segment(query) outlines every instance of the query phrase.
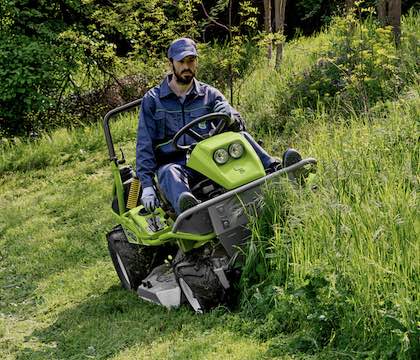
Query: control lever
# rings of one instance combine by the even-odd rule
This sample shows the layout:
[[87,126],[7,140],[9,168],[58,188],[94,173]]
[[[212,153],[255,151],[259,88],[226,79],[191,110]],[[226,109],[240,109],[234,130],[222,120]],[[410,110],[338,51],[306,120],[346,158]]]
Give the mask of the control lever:
[[156,232],[161,230],[165,227],[164,226],[161,221],[159,216],[153,216],[149,218],[148,217],[147,221],[149,228],[152,232]]

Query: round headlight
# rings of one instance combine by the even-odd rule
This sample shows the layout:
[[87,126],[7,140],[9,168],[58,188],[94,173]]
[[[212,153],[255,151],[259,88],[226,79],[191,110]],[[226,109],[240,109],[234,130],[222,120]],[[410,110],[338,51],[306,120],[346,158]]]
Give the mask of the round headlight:
[[228,152],[224,149],[219,149],[214,152],[213,157],[217,164],[224,164],[228,161],[229,157],[229,156]]
[[236,159],[240,158],[243,155],[244,149],[243,145],[239,143],[234,143],[230,145],[228,150],[230,155],[231,156]]

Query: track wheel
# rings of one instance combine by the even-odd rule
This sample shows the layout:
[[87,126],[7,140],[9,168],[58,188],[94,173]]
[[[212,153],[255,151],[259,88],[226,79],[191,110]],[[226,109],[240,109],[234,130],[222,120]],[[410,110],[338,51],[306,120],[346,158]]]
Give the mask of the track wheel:
[[137,244],[129,243],[125,234],[121,226],[117,226],[107,234],[108,248],[116,271],[123,287],[128,290],[132,290],[136,291],[141,282],[150,272],[155,262],[157,248],[153,247],[148,247]]
[[192,255],[188,255],[177,261],[175,267],[175,272],[181,288],[188,301],[194,310],[199,313],[209,310],[225,302],[226,298],[226,291],[220,282],[218,277],[213,271],[213,267],[211,261]]

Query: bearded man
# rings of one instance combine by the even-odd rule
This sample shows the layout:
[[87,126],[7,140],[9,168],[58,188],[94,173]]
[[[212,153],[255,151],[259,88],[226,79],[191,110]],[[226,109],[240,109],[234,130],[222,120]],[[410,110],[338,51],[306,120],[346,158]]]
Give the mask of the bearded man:
[[[144,95],[140,110],[137,137],[136,154],[136,170],[143,189],[141,197],[141,202],[147,211],[152,212],[160,204],[155,189],[154,179],[156,173],[160,188],[178,215],[187,209],[200,203],[191,192],[191,184],[203,177],[193,170],[186,167],[186,153],[175,148],[171,140],[180,129],[196,118],[215,112],[223,113],[229,116],[231,120],[226,130],[233,131],[240,131],[255,150],[267,172],[275,170],[282,166],[279,160],[270,156],[245,130],[245,124],[239,113],[230,105],[220,91],[209,85],[199,81],[195,77],[198,64],[198,55],[195,42],[187,37],[174,40],[168,50],[168,57],[172,72],[157,86],[151,89]],[[290,148],[283,156],[283,163],[290,159],[294,162],[299,161],[300,154]],[[200,123],[194,130],[200,134],[208,134],[211,126],[207,123]],[[195,141],[186,134],[181,141],[185,145],[189,145]]]

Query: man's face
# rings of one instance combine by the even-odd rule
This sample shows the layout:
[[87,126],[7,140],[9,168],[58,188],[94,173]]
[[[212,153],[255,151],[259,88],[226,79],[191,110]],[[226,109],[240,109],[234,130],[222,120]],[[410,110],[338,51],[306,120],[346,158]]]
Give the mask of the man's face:
[[181,84],[190,84],[193,78],[195,77],[197,68],[197,58],[194,56],[188,56],[179,61],[173,60],[172,63],[172,69],[175,76],[176,81]]

